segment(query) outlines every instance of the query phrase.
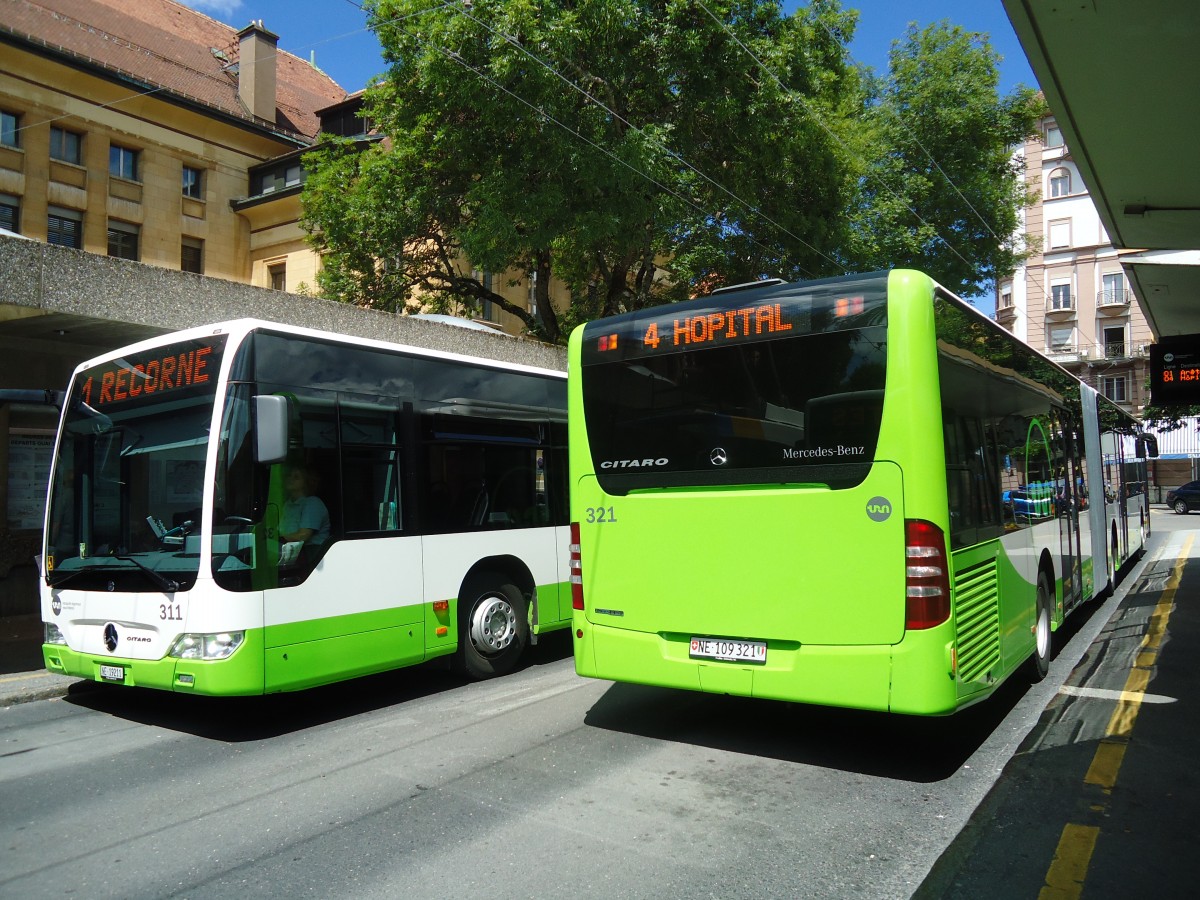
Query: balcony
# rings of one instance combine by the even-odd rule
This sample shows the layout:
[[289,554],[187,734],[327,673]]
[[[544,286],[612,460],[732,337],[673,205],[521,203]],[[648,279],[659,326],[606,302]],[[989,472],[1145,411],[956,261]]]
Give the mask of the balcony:
[[1103,290],[1098,292],[1096,296],[1097,309],[1101,314],[1112,316],[1127,314],[1131,300],[1131,291],[1127,290]]
[[1046,308],[1045,313],[1047,320],[1057,322],[1067,321],[1075,318],[1076,311],[1072,302],[1068,301],[1054,303]]
[[1105,359],[1123,359],[1127,357],[1126,348],[1126,344],[1122,342],[1120,343],[1108,343],[1103,348],[1103,355]]

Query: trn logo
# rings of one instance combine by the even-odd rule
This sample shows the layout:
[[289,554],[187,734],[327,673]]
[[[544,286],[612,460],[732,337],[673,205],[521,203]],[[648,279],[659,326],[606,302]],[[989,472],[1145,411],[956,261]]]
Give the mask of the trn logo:
[[866,511],[868,516],[872,521],[879,522],[884,522],[892,515],[892,505],[888,499],[880,496],[875,496],[866,505]]

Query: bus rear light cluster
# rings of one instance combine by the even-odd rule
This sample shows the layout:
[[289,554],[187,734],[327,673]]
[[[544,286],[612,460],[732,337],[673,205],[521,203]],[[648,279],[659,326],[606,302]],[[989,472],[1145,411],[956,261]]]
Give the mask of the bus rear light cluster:
[[916,630],[932,628],[946,621],[950,615],[949,562],[946,551],[944,534],[936,525],[924,520],[906,520],[906,630]]
[[570,524],[570,554],[569,559],[572,605],[574,610],[585,610],[584,606],[580,538],[580,527],[578,521]]

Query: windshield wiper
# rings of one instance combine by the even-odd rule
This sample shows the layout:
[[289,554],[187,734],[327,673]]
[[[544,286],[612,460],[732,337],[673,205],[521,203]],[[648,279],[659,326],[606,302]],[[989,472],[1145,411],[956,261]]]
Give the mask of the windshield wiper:
[[167,592],[177,592],[180,588],[180,584],[174,580],[163,575],[151,568],[132,556],[128,555],[114,555],[113,558],[134,563],[140,569],[158,586]]

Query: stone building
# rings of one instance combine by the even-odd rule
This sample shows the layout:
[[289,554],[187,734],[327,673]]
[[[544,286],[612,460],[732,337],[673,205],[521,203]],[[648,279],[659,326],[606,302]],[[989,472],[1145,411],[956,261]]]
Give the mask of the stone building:
[[1011,278],[997,282],[995,320],[1034,347],[1047,354],[1110,399],[1138,416],[1147,401],[1148,347],[1154,337],[1072,157],[1053,116],[1040,122],[1040,136],[1025,143],[1017,152],[1025,161],[1027,182],[1038,198],[1024,210],[1024,236],[1037,251]]

